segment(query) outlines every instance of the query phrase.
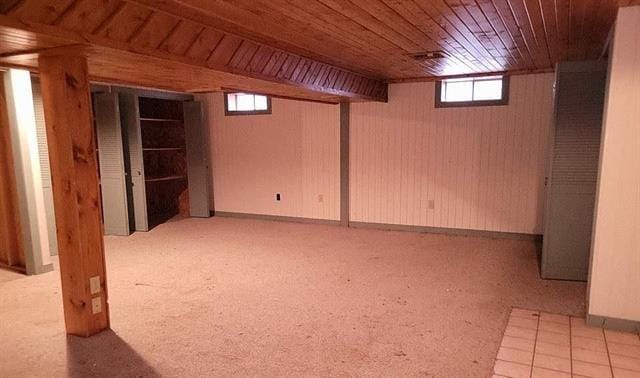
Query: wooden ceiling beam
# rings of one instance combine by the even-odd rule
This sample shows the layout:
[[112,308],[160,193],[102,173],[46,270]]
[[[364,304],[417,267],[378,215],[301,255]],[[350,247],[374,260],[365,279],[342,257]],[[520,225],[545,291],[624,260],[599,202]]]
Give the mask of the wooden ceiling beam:
[[[66,23],[65,19],[70,19],[78,6],[77,0],[64,7],[58,14],[47,14],[39,19],[30,19],[30,14],[44,14],[45,10],[0,16],[0,28],[20,30],[37,38],[54,37],[68,44],[85,44],[92,47],[89,54],[89,62],[100,61],[99,52],[108,49],[110,55],[120,52],[124,55],[138,54],[144,57],[151,57],[178,64],[173,69],[186,65],[193,66],[199,70],[206,70],[229,74],[223,82],[211,83],[211,87],[231,86],[240,88],[249,86],[241,81],[251,82],[251,90],[269,93],[273,86],[262,81],[281,84],[276,94],[294,97],[302,91],[305,98],[314,98],[324,101],[329,97],[333,97],[332,101],[348,100],[359,101],[387,101],[387,82],[280,50],[229,34],[218,32],[211,28],[182,19],[162,18],[167,22],[176,21],[168,25],[155,23],[154,29],[147,32],[147,28],[151,29],[151,21],[156,13],[150,8],[143,8],[139,16],[135,16],[138,23],[123,28],[115,26],[124,24],[125,18],[131,19],[139,10],[136,5],[118,6],[102,20],[81,32]],[[204,34],[222,34],[207,59],[187,53]],[[348,88],[341,82],[317,82],[320,71],[334,71],[336,77],[350,77],[367,84],[354,88]],[[143,44],[142,33],[148,34],[157,30],[165,32],[159,45],[150,46]],[[118,78],[116,69],[110,74],[105,74],[106,68],[103,64],[100,77],[142,85],[134,76]],[[275,64],[284,64],[288,59],[305,63],[294,72],[281,72]],[[177,83],[164,83],[167,79],[159,74],[153,87],[180,85]],[[42,23],[40,19],[60,20],[57,25]],[[277,54],[281,58],[274,62],[270,59]],[[145,74],[145,85],[148,85],[148,74]],[[230,83],[231,76],[237,83]],[[213,78],[216,74],[204,75]],[[202,82],[197,88],[203,88]]]

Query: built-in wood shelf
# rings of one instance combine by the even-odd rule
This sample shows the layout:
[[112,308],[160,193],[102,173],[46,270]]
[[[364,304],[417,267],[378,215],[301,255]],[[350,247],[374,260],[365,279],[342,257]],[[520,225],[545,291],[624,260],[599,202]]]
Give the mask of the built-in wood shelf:
[[183,120],[178,119],[174,119],[156,118],[140,118],[140,121],[155,122],[183,122]]
[[162,147],[158,148],[143,148],[143,151],[180,151],[184,150],[184,147]]
[[184,175],[177,175],[175,176],[170,176],[154,178],[145,179],[145,182],[156,182],[169,181],[186,179],[188,177]]

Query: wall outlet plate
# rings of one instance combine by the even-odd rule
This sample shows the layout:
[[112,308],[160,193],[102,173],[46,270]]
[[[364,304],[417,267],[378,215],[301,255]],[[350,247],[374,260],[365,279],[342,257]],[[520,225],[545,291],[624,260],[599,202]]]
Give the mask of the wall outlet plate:
[[102,312],[102,308],[101,297],[94,297],[91,302],[92,304],[92,313],[95,314]]
[[93,295],[98,294],[101,290],[100,276],[95,276],[91,277],[89,281],[90,285],[90,291],[91,295]]

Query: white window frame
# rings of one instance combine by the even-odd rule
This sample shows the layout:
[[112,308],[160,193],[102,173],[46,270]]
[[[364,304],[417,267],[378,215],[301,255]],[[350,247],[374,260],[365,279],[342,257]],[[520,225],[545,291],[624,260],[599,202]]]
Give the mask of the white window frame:
[[[494,75],[490,76],[477,77],[454,79],[449,79],[449,81],[457,81],[472,82],[472,99],[465,101],[443,101],[443,92],[446,88],[447,79],[438,81],[436,82],[435,101],[435,108],[462,107],[487,106],[499,106],[508,105],[509,99],[509,77],[505,75]],[[502,93],[500,99],[490,100],[473,100],[473,91],[475,87],[475,82],[477,82],[500,79],[502,80]]]
[[[224,92],[224,100],[225,114],[226,116],[245,115],[260,115],[271,114],[271,97],[266,95],[252,93],[242,92]],[[262,109],[258,110],[229,110],[229,95],[236,95],[241,94],[257,96],[262,96],[266,97],[267,103],[267,109],[265,110]],[[255,102],[255,96],[254,98],[254,104]]]

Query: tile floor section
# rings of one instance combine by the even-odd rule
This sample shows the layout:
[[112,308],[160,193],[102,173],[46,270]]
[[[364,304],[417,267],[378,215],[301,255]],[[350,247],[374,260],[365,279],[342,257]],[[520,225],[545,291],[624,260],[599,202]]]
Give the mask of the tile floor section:
[[636,334],[618,332],[588,327],[583,318],[573,317],[519,309],[513,309],[498,353],[494,368],[494,377],[590,377],[594,378],[605,377],[640,377],[640,336]]

